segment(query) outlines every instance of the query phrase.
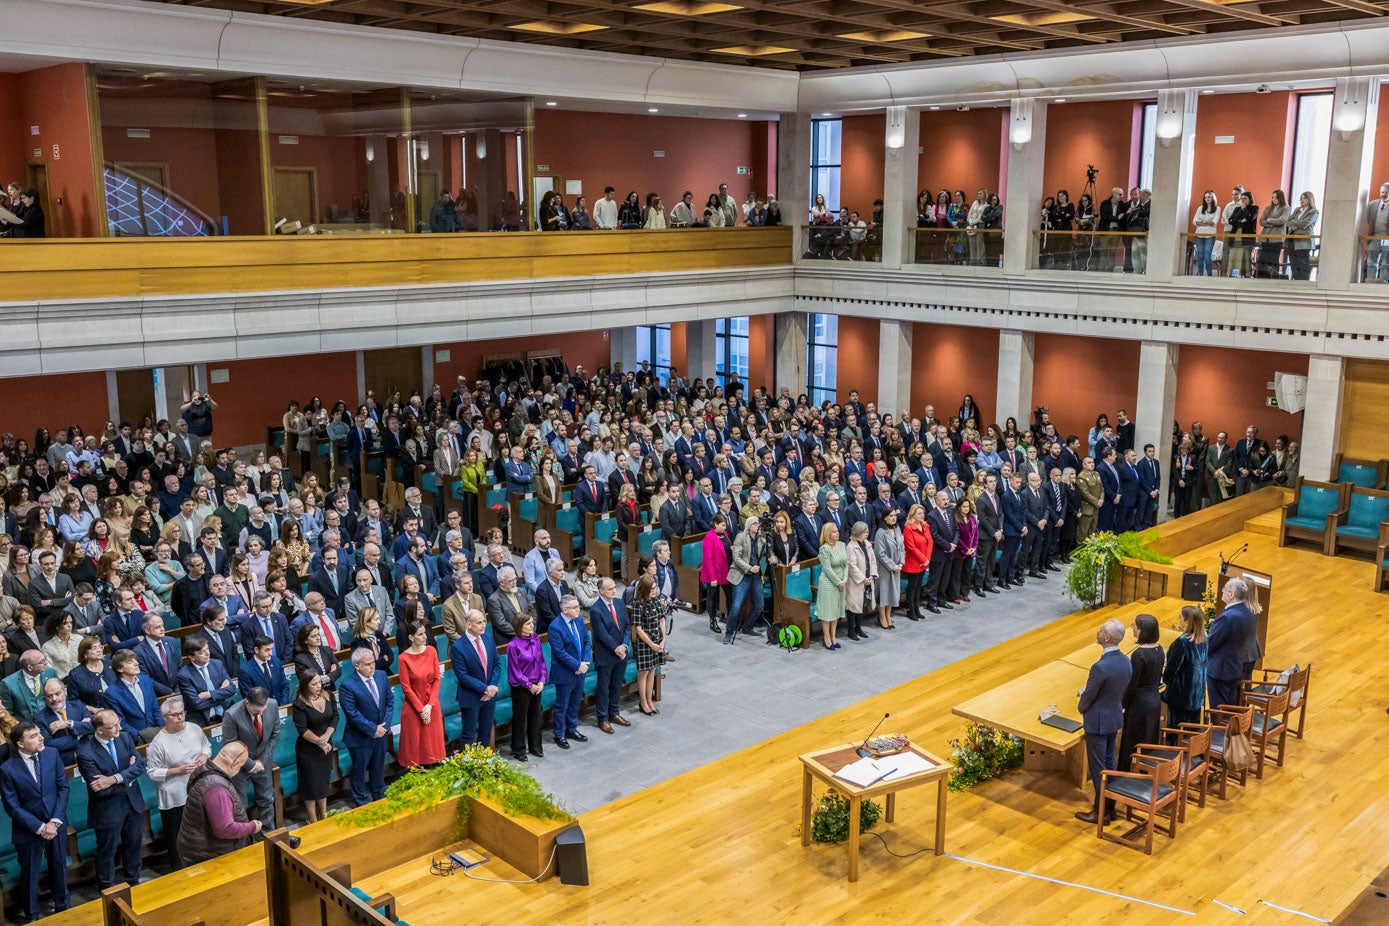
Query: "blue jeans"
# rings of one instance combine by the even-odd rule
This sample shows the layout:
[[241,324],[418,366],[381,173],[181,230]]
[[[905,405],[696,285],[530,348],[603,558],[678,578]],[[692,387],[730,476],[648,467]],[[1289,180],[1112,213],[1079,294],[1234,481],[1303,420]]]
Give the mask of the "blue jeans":
[[[764,604],[764,599],[761,573],[747,576],[734,587],[725,633],[725,639],[731,639],[735,630],[748,633],[756,626],[762,615]],[[739,627],[735,622],[744,602],[750,597],[750,607],[748,616]]]
[[1195,237],[1196,275],[1201,276],[1213,276],[1212,257],[1215,240],[1215,236],[1211,235]]

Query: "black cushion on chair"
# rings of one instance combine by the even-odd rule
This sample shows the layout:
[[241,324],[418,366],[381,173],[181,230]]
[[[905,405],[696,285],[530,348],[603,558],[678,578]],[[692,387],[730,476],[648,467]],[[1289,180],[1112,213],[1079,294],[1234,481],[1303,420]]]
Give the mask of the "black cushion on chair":
[[[1252,730],[1253,735],[1260,736],[1264,734],[1264,716],[1260,714],[1254,714]],[[1275,731],[1283,726],[1283,721],[1279,717],[1274,717],[1269,719],[1268,727],[1270,731]]]
[[[1127,778],[1109,779],[1105,786],[1105,791],[1123,796],[1146,804],[1150,802],[1152,795],[1152,786],[1149,781]],[[1158,785],[1157,794],[1159,800],[1171,794],[1175,788],[1169,785]]]
[[1215,754],[1223,757],[1226,733],[1222,730],[1213,731],[1212,736],[1210,751]]
[[[1187,764],[1188,760],[1185,750],[1170,747],[1148,749],[1144,751],[1143,755],[1166,760],[1176,757],[1181,757],[1179,769],[1181,774],[1185,775],[1187,771]],[[1198,769],[1204,764],[1205,758],[1197,755],[1191,763],[1191,769]]]

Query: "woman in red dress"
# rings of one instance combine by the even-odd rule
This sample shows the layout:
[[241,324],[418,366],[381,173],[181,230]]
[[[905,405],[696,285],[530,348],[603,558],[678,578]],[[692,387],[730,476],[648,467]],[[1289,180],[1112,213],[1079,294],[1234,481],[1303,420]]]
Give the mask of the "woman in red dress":
[[401,717],[397,759],[402,767],[427,766],[443,760],[446,756],[444,724],[439,698],[441,669],[437,650],[431,645],[429,625],[423,622],[412,621],[407,623],[397,639],[407,639],[410,646],[400,651],[398,659],[399,678],[404,700]]

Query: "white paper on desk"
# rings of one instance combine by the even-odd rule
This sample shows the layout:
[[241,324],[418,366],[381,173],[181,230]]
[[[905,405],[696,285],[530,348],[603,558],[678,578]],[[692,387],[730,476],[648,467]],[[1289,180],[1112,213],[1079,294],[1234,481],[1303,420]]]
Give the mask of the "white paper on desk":
[[840,769],[834,776],[860,787],[867,787],[885,777],[885,769],[874,760],[870,758],[862,758],[857,761]]
[[886,771],[884,778],[889,779],[894,779],[920,773],[931,770],[937,767],[933,762],[912,752],[905,752],[900,754],[883,758],[877,760],[878,767]]

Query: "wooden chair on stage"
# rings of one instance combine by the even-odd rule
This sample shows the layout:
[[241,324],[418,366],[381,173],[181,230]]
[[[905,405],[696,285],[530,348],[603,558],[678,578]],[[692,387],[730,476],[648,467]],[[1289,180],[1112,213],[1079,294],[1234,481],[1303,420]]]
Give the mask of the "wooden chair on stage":
[[[1178,754],[1166,759],[1142,758],[1135,753],[1132,772],[1103,771],[1101,781],[1101,804],[1111,801],[1124,809],[1124,820],[1133,822],[1135,810],[1144,817],[1141,824],[1122,834],[1110,833],[1105,830],[1103,814],[1097,822],[1097,834],[1100,839],[1143,850],[1151,856],[1154,830],[1159,831],[1170,838],[1175,838],[1181,813],[1183,792],[1178,777],[1183,757]],[[1168,822],[1166,828],[1158,824],[1159,817],[1166,817]],[[1151,747],[1140,745],[1139,750]],[[1136,838],[1140,832],[1143,839]]]
[[1389,476],[1389,460],[1373,460],[1352,458],[1338,452],[1335,462],[1336,481],[1350,484],[1357,487],[1376,489],[1385,487]]
[[1381,593],[1389,583],[1389,524],[1381,524],[1377,544],[1375,556],[1375,575],[1374,590]]
[[1255,682],[1246,682],[1247,691],[1259,695],[1269,695],[1285,687],[1288,695],[1290,712],[1297,711],[1296,726],[1289,724],[1288,732],[1299,739],[1303,738],[1312,663],[1305,668],[1301,668],[1296,664],[1288,669],[1260,669],[1264,680]]
[[1336,511],[1329,540],[1331,554],[1336,555],[1345,548],[1363,552],[1374,553],[1380,538],[1389,524],[1389,491],[1356,487],[1351,492],[1347,503],[1343,508]]
[[1193,792],[1197,793],[1196,802],[1200,808],[1205,808],[1209,789],[1209,777],[1211,769],[1210,750],[1214,728],[1208,724],[1194,724],[1182,729],[1163,728],[1162,732],[1176,739],[1176,744],[1171,746],[1149,745],[1138,745],[1136,756],[1164,760],[1176,757],[1180,759],[1177,779],[1181,790],[1179,820],[1186,823],[1186,806]]
[[[1247,783],[1248,770],[1232,771],[1226,763],[1225,746],[1230,737],[1241,734],[1249,736],[1252,730],[1254,708],[1250,705],[1240,706],[1222,705],[1217,708],[1210,708],[1209,713],[1215,726],[1209,753],[1215,781],[1219,788],[1217,793],[1221,800],[1227,799],[1227,783],[1233,779],[1242,787]],[[1185,729],[1194,725],[1182,725]]]
[[1261,781],[1266,758],[1270,758],[1276,766],[1283,768],[1290,711],[1290,694],[1287,688],[1276,683],[1270,686],[1276,689],[1275,693],[1264,694],[1256,691],[1248,681],[1242,695],[1244,703],[1254,708],[1251,730],[1251,738],[1258,757],[1254,776]]

